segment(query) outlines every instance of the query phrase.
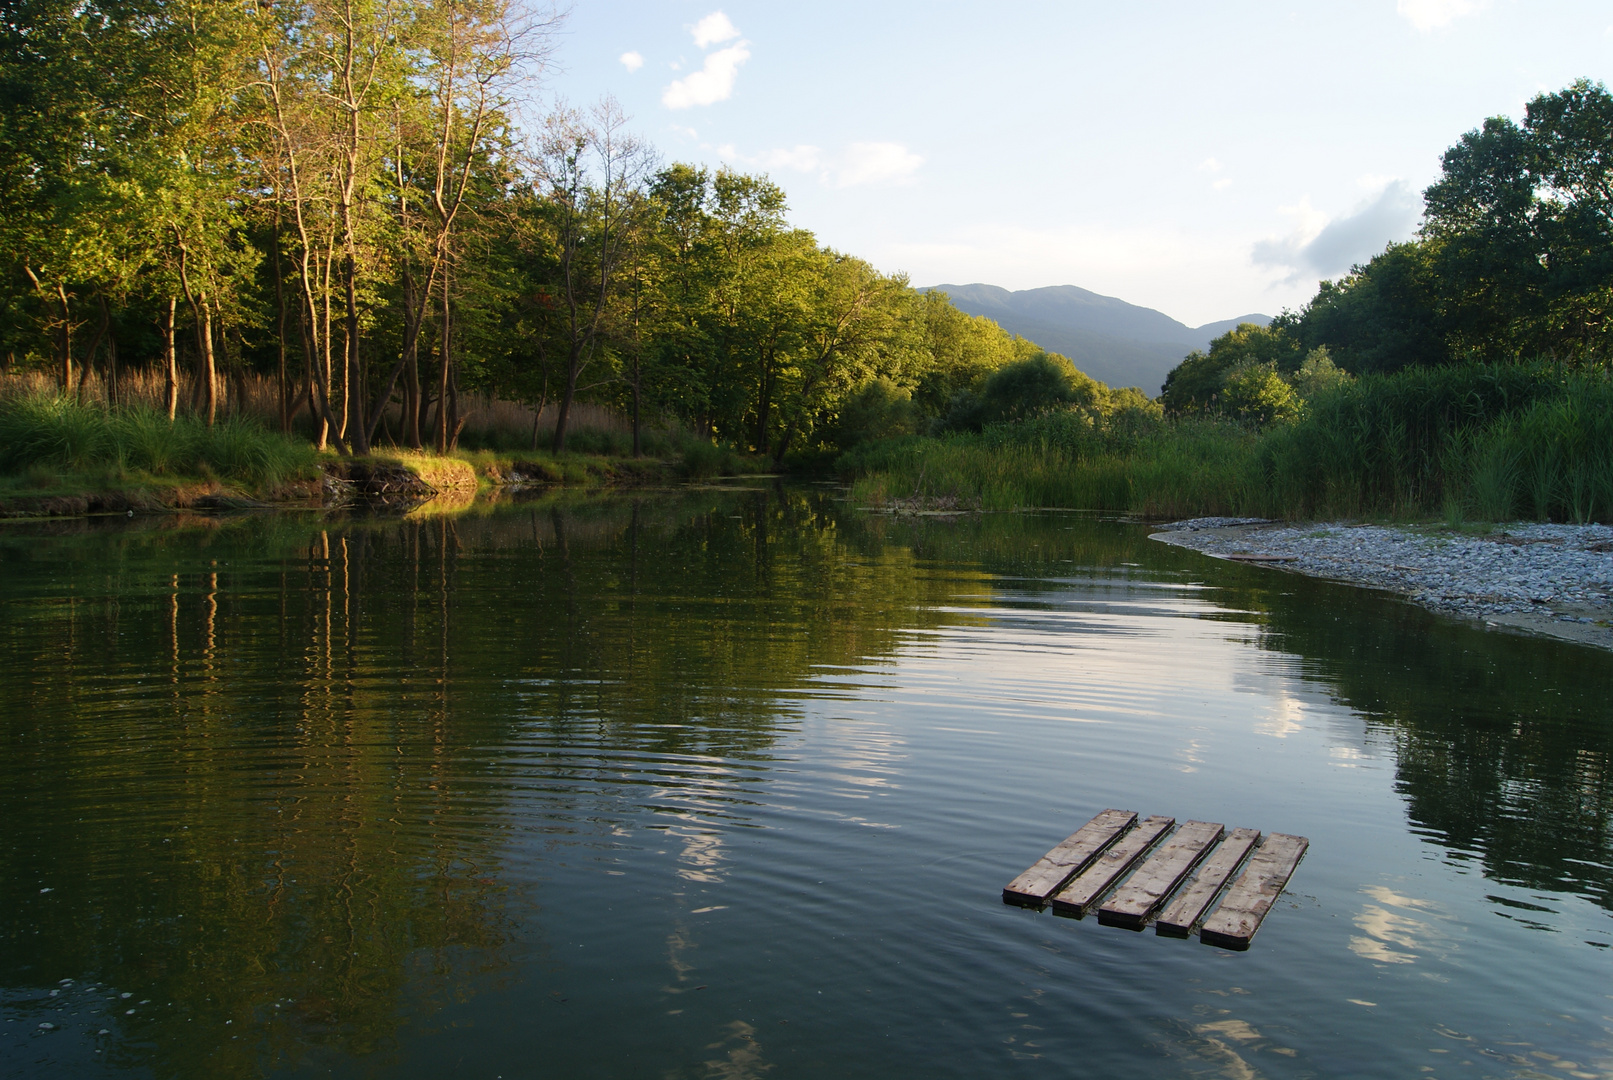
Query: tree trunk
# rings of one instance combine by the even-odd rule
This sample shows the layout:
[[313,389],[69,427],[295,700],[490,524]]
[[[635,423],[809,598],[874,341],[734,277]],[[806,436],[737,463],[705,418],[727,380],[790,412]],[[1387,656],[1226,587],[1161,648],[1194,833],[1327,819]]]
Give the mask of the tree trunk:
[[369,451],[369,433],[366,418],[365,382],[362,367],[356,294],[356,262],[350,249],[344,256],[343,272],[346,310],[344,322],[345,326],[347,370],[347,401],[346,432],[352,452],[356,455],[367,455]]
[[64,286],[58,281],[56,290],[60,309],[61,320],[59,338],[59,369],[63,396],[71,393],[73,387],[72,376],[71,335],[70,310],[68,299]]
[[202,347],[202,354],[200,358],[203,368],[202,377],[205,397],[206,423],[209,428],[213,427],[216,420],[217,404],[217,375],[211,306],[204,292],[200,297],[201,326],[198,332],[199,341]]
[[770,380],[764,372],[757,405],[756,427],[754,441],[756,453],[765,456],[769,449],[769,432],[771,409],[771,393]]
[[448,387],[450,410],[451,432],[448,442],[448,449],[450,453],[456,448],[460,434],[468,418],[460,413],[458,406],[457,383],[457,368],[453,368]]
[[421,450],[421,433],[419,421],[421,406],[419,399],[421,390],[418,359],[421,316],[416,308],[416,293],[412,277],[405,268],[404,280],[405,320],[412,320],[414,326],[405,328],[404,371],[404,399],[400,417],[403,440],[410,449]]
[[119,377],[116,333],[111,324],[111,319],[103,294],[101,301],[104,323],[106,327],[107,366],[106,387],[108,405],[117,406],[119,397]]
[[163,340],[165,369],[164,374],[164,399],[168,419],[171,425],[175,420],[177,411],[178,393],[177,361],[175,335],[175,317],[178,299],[171,297],[168,302],[165,323],[160,330]]
[[569,425],[569,414],[574,401],[580,370],[580,362],[581,342],[574,342],[570,351],[567,367],[567,379],[561,400],[558,405],[553,447],[554,453],[564,452]]
[[448,404],[449,398],[451,353],[450,346],[450,293],[448,275],[445,268],[442,284],[441,305],[440,344],[441,361],[438,394],[436,446],[438,454],[446,454],[449,446],[449,433]]
[[635,357],[633,370],[632,391],[632,455],[636,458],[642,456],[641,435],[641,389],[642,375],[638,361]]
[[94,365],[95,356],[106,334],[110,321],[110,314],[103,294],[97,291],[96,297],[101,316],[94,335],[92,338],[79,374],[77,392],[77,397],[81,402],[85,400],[86,383]]
[[274,235],[274,266],[277,327],[277,389],[281,432],[289,435],[291,428],[291,391],[289,386],[286,359],[286,310],[281,245],[281,206],[277,195]]

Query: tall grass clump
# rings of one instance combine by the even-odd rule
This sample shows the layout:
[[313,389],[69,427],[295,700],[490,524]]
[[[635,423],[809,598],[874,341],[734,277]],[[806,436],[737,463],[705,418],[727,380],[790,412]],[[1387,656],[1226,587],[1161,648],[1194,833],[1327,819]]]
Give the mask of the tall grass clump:
[[1413,515],[1429,513],[1452,497],[1465,495],[1473,465],[1474,440],[1485,430],[1541,402],[1561,397],[1568,377],[1560,368],[1548,364],[1472,365],[1409,368],[1388,375],[1368,375],[1320,394],[1308,404],[1301,420],[1269,429],[1262,438],[1259,461],[1271,506],[1286,516],[1386,514]]
[[1455,508],[1487,521],[1521,517],[1582,521],[1613,517],[1613,389],[1605,372],[1534,363],[1413,368],[1387,375],[1367,376],[1318,396],[1297,423],[1272,428],[1262,437],[1258,462],[1273,514],[1290,517],[1385,515],[1422,516]]
[[73,472],[99,471],[134,472],[170,477],[213,477],[269,488],[309,472],[317,456],[308,444],[271,432],[249,418],[226,418],[210,428],[197,418],[181,415],[171,423],[163,412],[138,404],[111,408],[50,394],[22,393],[0,397],[0,473],[17,474],[32,468],[51,468]]
[[1471,465],[1466,496],[1478,514],[1498,521],[1517,516],[1578,523],[1613,520],[1613,386],[1604,379],[1581,377],[1570,380],[1557,398],[1537,401],[1474,435],[1469,455]]

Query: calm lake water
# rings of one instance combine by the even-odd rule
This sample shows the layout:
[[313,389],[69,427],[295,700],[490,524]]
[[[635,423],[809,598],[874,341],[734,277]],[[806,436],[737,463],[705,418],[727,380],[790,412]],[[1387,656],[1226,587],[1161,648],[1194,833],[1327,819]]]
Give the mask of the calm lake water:
[[[1066,513],[900,521],[853,510],[828,490],[774,488],[540,500],[452,516],[176,519],[0,525],[0,1075],[202,1077],[1552,1077],[1613,1077],[1613,656],[1575,645],[1481,632],[1368,592],[1210,560],[1147,540],[1147,527]],[[1247,954],[1003,906],[1002,885],[1105,806],[1308,835],[1311,851]]]

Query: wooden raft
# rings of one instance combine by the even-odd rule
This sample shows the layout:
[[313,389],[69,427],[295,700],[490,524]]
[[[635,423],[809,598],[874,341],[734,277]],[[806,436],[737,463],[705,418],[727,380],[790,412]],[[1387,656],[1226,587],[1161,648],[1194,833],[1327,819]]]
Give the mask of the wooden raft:
[[1037,909],[1050,904],[1055,914],[1080,918],[1096,909],[1100,923],[1141,931],[1152,921],[1158,935],[1188,937],[1197,926],[1202,943],[1245,951],[1306,852],[1309,841],[1303,837],[1272,832],[1262,841],[1259,831],[1240,827],[1228,834],[1221,824],[1189,821],[1173,832],[1174,818],[1154,816],[1139,821],[1136,812],[1105,809],[1003,889],[1003,902]]

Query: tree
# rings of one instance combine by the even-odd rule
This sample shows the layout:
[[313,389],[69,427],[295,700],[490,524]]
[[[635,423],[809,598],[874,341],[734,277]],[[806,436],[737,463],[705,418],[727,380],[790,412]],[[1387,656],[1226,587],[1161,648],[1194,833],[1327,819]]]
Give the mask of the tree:
[[1243,323],[1212,341],[1208,353],[1194,350],[1168,375],[1160,397],[1166,413],[1178,415],[1199,411],[1219,411],[1228,378],[1234,371],[1254,365],[1264,365],[1276,372],[1293,372],[1303,362],[1304,350],[1294,331],[1294,318],[1280,318],[1267,327],[1252,323]]
[[[1397,243],[1336,282],[1322,281],[1315,297],[1301,314],[1278,319],[1271,333],[1283,335],[1282,355],[1255,350],[1251,357],[1275,362],[1283,373],[1292,373],[1311,348],[1326,347],[1339,365],[1351,372],[1392,372],[1408,366],[1445,363],[1452,359],[1455,347],[1450,326],[1463,316],[1452,313],[1444,292],[1449,279],[1442,276],[1439,243]],[[1477,311],[1471,307],[1466,340],[1475,340]]]
[[649,148],[626,130],[626,118],[613,98],[607,98],[585,114],[561,106],[550,117],[540,141],[537,168],[543,195],[533,206],[547,232],[553,255],[552,295],[555,301],[549,329],[557,341],[561,384],[553,446],[556,452],[564,451],[571,409],[580,391],[590,389],[580,381],[591,365],[609,356],[612,335],[619,332],[621,272],[636,232],[628,226],[645,196],[642,184],[653,158]]
[[1022,420],[1073,405],[1091,408],[1100,398],[1100,384],[1077,370],[1066,358],[1043,352],[1026,359],[1004,365],[986,379],[981,396],[983,421],[987,423]]
[[780,404],[783,429],[772,451],[779,463],[796,440],[833,412],[845,395],[870,377],[902,375],[912,363],[911,344],[902,339],[901,301],[908,284],[903,277],[884,277],[862,260],[825,250],[803,268],[810,274],[802,325],[796,336],[796,355],[785,373]]

